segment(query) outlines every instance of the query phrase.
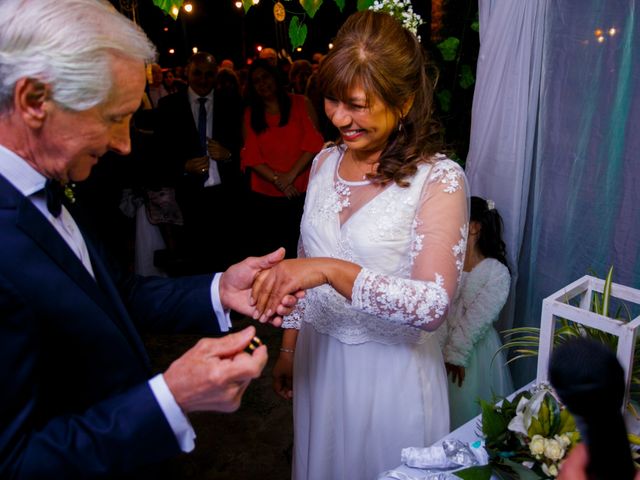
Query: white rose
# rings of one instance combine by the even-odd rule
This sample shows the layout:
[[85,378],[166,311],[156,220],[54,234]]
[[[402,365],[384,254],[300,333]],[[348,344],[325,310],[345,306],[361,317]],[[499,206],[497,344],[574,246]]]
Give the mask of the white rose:
[[530,442],[529,447],[531,454],[538,458],[538,457],[544,453],[545,449],[545,439],[540,435],[534,435]]
[[557,461],[563,458],[565,453],[565,449],[560,442],[554,439],[545,439],[544,455],[551,460]]
[[547,464],[543,463],[542,465],[542,469],[545,474],[546,475],[552,477],[557,477],[558,473],[558,469],[556,465],[552,464],[548,466]]
[[571,440],[567,434],[564,434],[560,435],[555,435],[555,439],[562,445],[562,447],[566,449],[567,447],[571,445]]

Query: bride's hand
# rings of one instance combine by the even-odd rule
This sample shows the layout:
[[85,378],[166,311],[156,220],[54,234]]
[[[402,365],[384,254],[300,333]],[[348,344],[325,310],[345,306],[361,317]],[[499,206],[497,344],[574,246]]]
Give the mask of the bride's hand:
[[327,277],[322,270],[322,262],[317,259],[303,258],[305,259],[296,259],[284,260],[270,269],[260,272],[254,280],[251,297],[255,308],[253,318],[263,322],[275,312],[280,299],[288,295],[296,295],[298,299],[301,291],[327,283]]
[[293,397],[293,352],[281,352],[272,370],[273,384],[273,388],[276,393],[283,398],[289,400]]

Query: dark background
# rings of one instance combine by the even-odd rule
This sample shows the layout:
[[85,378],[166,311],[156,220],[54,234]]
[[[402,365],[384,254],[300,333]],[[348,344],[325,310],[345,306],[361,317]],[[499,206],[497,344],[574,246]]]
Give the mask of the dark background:
[[[332,0],[326,0],[313,19],[306,17],[304,21],[308,28],[307,38],[300,53],[291,51],[288,34],[288,25],[291,13],[302,14],[303,8],[295,1],[283,2],[287,11],[287,19],[281,23],[276,22],[273,15],[273,0],[263,0],[245,13],[243,8],[236,8],[234,0],[192,0],[193,11],[189,14],[182,11],[175,21],[153,4],[152,0],[138,0],[138,22],[158,48],[160,56],[160,63],[164,68],[184,64],[192,52],[192,47],[196,46],[200,50],[212,53],[218,61],[228,58],[234,61],[236,67],[243,66],[245,58],[250,58],[257,54],[257,45],[275,48],[279,51],[284,47],[294,60],[298,58],[310,58],[314,52],[326,53],[328,45],[347,16],[355,11],[355,1],[347,2],[344,12],[340,12]],[[174,47],[175,52],[172,56],[167,51]]]

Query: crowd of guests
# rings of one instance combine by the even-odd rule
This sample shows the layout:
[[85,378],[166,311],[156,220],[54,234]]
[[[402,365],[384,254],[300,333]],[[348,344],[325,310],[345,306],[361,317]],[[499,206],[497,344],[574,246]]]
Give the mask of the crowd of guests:
[[[77,188],[89,211],[100,212],[101,226],[119,259],[139,274],[177,276],[221,270],[250,254],[272,251],[271,247],[285,246],[288,257],[296,256],[298,228],[303,206],[310,162],[326,141],[336,140],[337,136],[322,135],[322,126],[328,123],[322,104],[313,104],[306,95],[307,86],[321,58],[319,53],[314,61],[279,59],[274,49],[264,48],[252,63],[237,69],[229,58],[219,62],[208,52],[195,53],[185,67],[164,68],[155,62],[147,66],[147,83],[142,103],[132,122],[132,152],[126,162],[112,155],[98,168],[89,182]],[[110,231],[129,231],[129,236],[114,236]]]
[[[156,53],[145,34],[105,2],[69,0],[62,10],[54,0],[9,1],[0,23],[0,180],[3,246],[0,264],[0,324],[5,395],[0,398],[0,477],[31,478],[159,477],[162,461],[193,449],[195,434],[186,416],[193,411],[235,411],[250,381],[260,375],[268,359],[253,327],[218,338],[204,338],[153,378],[140,335],[142,330],[220,335],[231,329],[230,310],[285,329],[273,375],[275,392],[294,400],[294,480],[373,478],[398,464],[402,447],[428,446],[479,412],[476,399],[510,394],[512,387],[503,359],[492,360],[501,343],[493,326],[509,294],[510,280],[499,212],[491,200],[473,197],[462,167],[445,156],[433,105],[435,82],[419,40],[388,14],[366,11],[353,14],[340,29],[331,52],[322,60],[289,62],[286,73],[275,49],[264,49],[245,71],[204,51],[194,54],[183,72],[149,64],[145,87],[144,66]],[[127,265],[117,210],[135,217],[135,251],[150,261],[128,263],[140,276],[123,275],[103,252],[102,245]],[[587,463],[586,450],[577,448],[561,478],[581,478]],[[59,197],[77,181],[77,206]],[[95,165],[105,151],[131,157],[121,161],[110,155]],[[94,23],[81,29],[77,17]]]

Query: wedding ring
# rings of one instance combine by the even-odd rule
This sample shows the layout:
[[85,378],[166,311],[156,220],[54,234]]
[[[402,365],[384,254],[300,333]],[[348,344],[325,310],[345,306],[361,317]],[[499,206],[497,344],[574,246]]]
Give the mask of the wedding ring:
[[256,336],[254,336],[250,342],[244,350],[246,352],[250,354],[252,354],[254,350],[258,348],[259,346],[263,345],[263,342]]

